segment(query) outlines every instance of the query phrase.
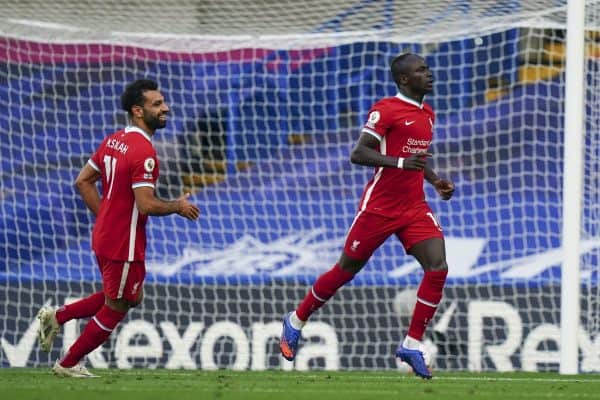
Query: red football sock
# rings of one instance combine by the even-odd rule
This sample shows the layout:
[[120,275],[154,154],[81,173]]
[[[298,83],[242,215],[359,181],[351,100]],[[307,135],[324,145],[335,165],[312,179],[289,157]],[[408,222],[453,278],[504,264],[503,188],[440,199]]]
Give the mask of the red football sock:
[[309,316],[323,305],[328,300],[332,297],[339,288],[354,278],[354,274],[343,269],[337,264],[333,268],[321,275],[316,281],[296,310],[296,314],[300,320],[304,321],[308,320]]
[[111,309],[105,304],[93,318],[89,321],[84,330],[77,340],[73,344],[60,362],[60,365],[67,368],[75,365],[86,355],[104,343],[118,323],[124,318],[127,312],[121,312]]
[[435,313],[442,296],[448,270],[442,270],[440,271],[425,271],[424,275],[417,293],[417,299],[407,335],[417,340],[421,340],[424,334],[427,325]]
[[59,308],[56,312],[56,318],[59,324],[62,325],[70,320],[91,317],[97,313],[105,302],[104,292],[100,291],[85,298]]

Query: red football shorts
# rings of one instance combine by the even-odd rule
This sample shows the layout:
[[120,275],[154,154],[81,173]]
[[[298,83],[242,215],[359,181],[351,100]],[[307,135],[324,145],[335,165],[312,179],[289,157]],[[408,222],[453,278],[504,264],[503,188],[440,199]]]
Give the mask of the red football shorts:
[[138,300],[144,282],[146,271],[144,261],[136,261],[128,262],[112,260],[96,255],[97,260],[102,277],[104,294],[109,298],[114,300],[123,298],[134,303]]
[[344,251],[347,256],[357,260],[368,260],[375,251],[394,233],[407,251],[415,244],[427,239],[444,237],[442,229],[428,205],[424,203],[407,210],[397,217],[391,218],[368,212],[359,211],[355,218],[347,236]]

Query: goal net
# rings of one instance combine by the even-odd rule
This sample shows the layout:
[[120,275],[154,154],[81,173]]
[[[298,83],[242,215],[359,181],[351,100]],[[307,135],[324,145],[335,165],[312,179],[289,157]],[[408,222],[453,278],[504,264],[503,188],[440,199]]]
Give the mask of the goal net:
[[[152,138],[162,164],[158,195],[171,199],[188,190],[203,212],[197,224],[176,217],[152,217],[148,225],[147,275],[144,304],[132,310],[105,345],[88,357],[91,367],[130,367],[266,369],[400,369],[393,352],[406,332],[422,270],[393,237],[383,245],[357,277],[312,318],[305,330],[296,362],[288,363],[279,356],[277,345],[282,316],[298,304],[316,277],[336,262],[365,184],[374,171],[349,163],[349,154],[372,103],[397,92],[388,72],[391,58],[407,50],[424,56],[435,77],[434,92],[426,98],[436,112],[431,162],[439,175],[452,179],[457,187],[453,200],[442,202],[428,186],[425,193],[444,229],[450,274],[442,303],[426,334],[437,369],[558,371],[559,355],[561,224],[563,150],[573,132],[564,126],[566,0],[477,1],[311,0],[299,1],[167,1],[92,2],[64,0],[52,3],[33,0],[4,4],[0,24],[0,244],[0,366],[49,366],[73,341],[85,321],[66,323],[49,356],[36,346],[37,310],[44,304],[56,306],[101,289],[99,273],[89,244],[93,219],[71,185],[78,172],[104,136],[126,125],[118,100],[127,82],[143,77],[157,80],[172,110],[168,126]],[[582,328],[579,335],[581,372],[600,371],[598,352],[598,289],[600,136],[599,1],[586,0],[586,138],[582,238]]]

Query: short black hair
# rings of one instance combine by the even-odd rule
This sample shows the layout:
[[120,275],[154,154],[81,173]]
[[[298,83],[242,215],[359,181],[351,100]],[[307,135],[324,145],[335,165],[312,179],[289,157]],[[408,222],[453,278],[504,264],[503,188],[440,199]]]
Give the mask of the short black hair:
[[134,105],[143,106],[145,98],[144,97],[144,92],[151,90],[158,90],[158,85],[156,81],[148,79],[139,79],[135,81],[128,84],[125,89],[121,96],[121,106],[123,110],[130,114],[131,114],[131,109]]
[[413,53],[408,52],[399,55],[393,59],[390,65],[391,73],[393,79],[396,84],[399,84],[399,80],[401,75],[406,75],[408,72],[408,66],[407,59],[414,57],[421,57]]

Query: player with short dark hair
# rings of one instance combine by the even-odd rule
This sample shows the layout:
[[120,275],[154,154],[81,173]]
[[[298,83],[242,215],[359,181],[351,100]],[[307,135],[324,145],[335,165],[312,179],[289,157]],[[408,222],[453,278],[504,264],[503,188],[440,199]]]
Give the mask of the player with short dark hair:
[[[188,201],[188,193],[175,200],[165,201],[155,196],[155,187],[159,174],[159,162],[151,140],[155,131],[166,126],[169,108],[155,81],[144,79],[139,79],[127,85],[121,97],[122,108],[129,114],[130,125],[106,137],[76,178],[75,184],[86,205],[96,217],[92,238],[92,245],[102,277],[103,290],[83,299],[56,309],[44,306],[38,313],[39,324],[38,337],[42,350],[49,351],[61,325],[70,320],[92,317],[81,334],[61,360],[56,361],[53,368],[54,373],[61,376],[78,377],[94,377],[80,362],[83,357],[104,343],[120,321],[124,318],[128,310],[142,302],[145,275],[146,223],[149,215],[163,216],[176,213],[190,220],[196,220],[199,216],[199,208]],[[102,180],[102,196],[98,193],[96,182]]]
[[350,281],[365,265],[375,250],[381,246],[388,237],[395,235],[402,243],[407,253],[415,257],[424,269],[424,275],[417,293],[417,300],[407,335],[396,351],[396,356],[411,366],[417,375],[429,379],[431,374],[422,340],[427,324],[432,318],[441,299],[447,273],[444,238],[442,229],[426,201],[423,186],[425,180],[432,184],[443,200],[450,200],[455,188],[451,181],[439,178],[426,161],[432,154],[428,152],[435,118],[433,110],[423,99],[433,89],[433,76],[424,59],[414,54],[407,53],[396,57],[391,64],[391,75],[399,90],[396,96],[382,99],[372,106],[360,137],[351,154],[352,163],[376,168],[373,178],[367,183],[359,205],[358,211],[347,235],[343,252],[337,263],[318,278],[297,309],[284,317],[280,348],[283,357],[291,361],[296,356],[302,328],[310,316],[334,295],[337,290]]

